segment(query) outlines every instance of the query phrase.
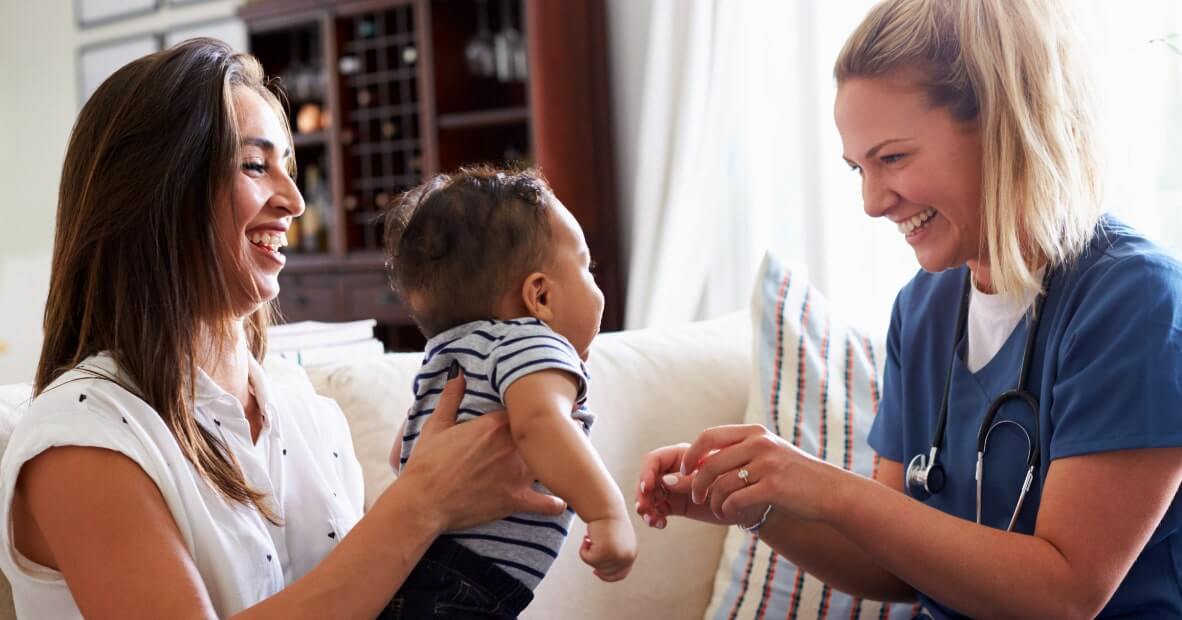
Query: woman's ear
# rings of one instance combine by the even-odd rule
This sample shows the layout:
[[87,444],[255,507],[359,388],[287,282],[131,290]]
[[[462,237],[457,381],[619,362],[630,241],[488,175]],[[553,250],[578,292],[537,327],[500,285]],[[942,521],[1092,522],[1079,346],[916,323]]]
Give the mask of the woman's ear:
[[526,277],[523,283],[521,292],[523,304],[532,317],[548,322],[552,320],[553,312],[551,305],[553,293],[551,283],[546,275],[540,272],[533,272]]

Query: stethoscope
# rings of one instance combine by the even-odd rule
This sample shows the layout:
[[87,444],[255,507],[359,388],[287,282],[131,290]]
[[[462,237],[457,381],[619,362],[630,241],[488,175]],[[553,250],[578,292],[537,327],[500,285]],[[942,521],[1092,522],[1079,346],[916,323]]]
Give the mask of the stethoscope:
[[[982,504],[983,460],[989,436],[996,427],[1006,424],[1012,424],[1020,429],[1026,437],[1028,446],[1027,471],[1013,512],[1006,531],[1012,531],[1018,518],[1040,462],[1041,451],[1039,440],[1039,401],[1026,387],[1043,306],[1051,281],[1052,269],[1048,267],[1042,283],[1042,290],[1035,300],[1024,350],[1017,386],[997,396],[990,404],[978,432],[975,475],[976,489],[976,523],[981,524]],[[949,392],[956,361],[956,347],[965,336],[972,285],[972,273],[967,271],[960,305],[952,356],[944,390],[937,426],[928,455],[918,454],[910,461],[906,473],[906,483],[911,495],[918,496],[920,492],[935,494],[941,492],[946,479],[944,469],[937,461],[939,451],[942,447],[948,415]],[[1012,420],[993,421],[1001,407],[1011,401],[1020,401],[1026,405],[1034,418],[1033,437],[1021,425]]]

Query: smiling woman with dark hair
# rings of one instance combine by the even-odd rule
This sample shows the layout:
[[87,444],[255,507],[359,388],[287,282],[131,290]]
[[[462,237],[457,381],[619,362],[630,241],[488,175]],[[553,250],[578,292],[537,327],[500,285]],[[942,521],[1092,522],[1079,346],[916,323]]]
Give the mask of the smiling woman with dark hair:
[[262,371],[267,320],[284,263],[285,231],[305,207],[295,183],[290,131],[281,104],[267,88],[258,62],[214,40],[198,39],[136,61],[115,72],[92,96],[77,119],[63,168],[44,343],[31,410],[20,420],[0,464],[0,508],[5,520],[0,566],[11,582],[17,613],[33,617],[373,617],[382,609],[438,533],[524,511],[559,513],[561,501],[530,491],[531,478],[513,449],[503,412],[453,428],[463,379],[452,380],[422,437],[415,460],[363,517],[361,475],[343,417],[335,404],[304,386],[285,391]]

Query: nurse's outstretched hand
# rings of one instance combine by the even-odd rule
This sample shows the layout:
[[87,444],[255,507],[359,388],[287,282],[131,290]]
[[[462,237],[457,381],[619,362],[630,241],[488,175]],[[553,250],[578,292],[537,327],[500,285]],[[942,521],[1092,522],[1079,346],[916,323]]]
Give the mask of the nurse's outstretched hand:
[[682,467],[690,479],[690,501],[692,505],[704,506],[722,522],[754,523],[770,504],[779,514],[805,520],[820,520],[827,515],[826,499],[832,497],[833,491],[845,472],[800,450],[761,425],[728,425],[706,429],[682,454]]
[[[692,445],[683,443],[659,448],[648,453],[642,460],[636,498],[636,510],[649,526],[662,529],[666,526],[668,517],[675,516],[724,525],[756,523],[764,513],[768,505],[781,505],[780,498],[774,498],[776,481],[765,475],[763,484],[758,484],[754,470],[775,472],[773,461],[817,462],[758,425],[715,427],[704,431]],[[738,476],[738,469],[748,469],[747,484]],[[745,466],[759,461],[760,467]]]

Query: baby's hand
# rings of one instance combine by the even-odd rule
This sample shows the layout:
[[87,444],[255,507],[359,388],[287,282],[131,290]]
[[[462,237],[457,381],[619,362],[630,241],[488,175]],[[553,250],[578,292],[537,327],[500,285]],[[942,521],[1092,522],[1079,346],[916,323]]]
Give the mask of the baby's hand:
[[588,535],[584,540],[579,553],[583,561],[595,569],[594,574],[605,582],[612,582],[621,580],[627,576],[637,555],[637,545],[635,533],[627,517],[609,517],[588,522],[587,527]]

